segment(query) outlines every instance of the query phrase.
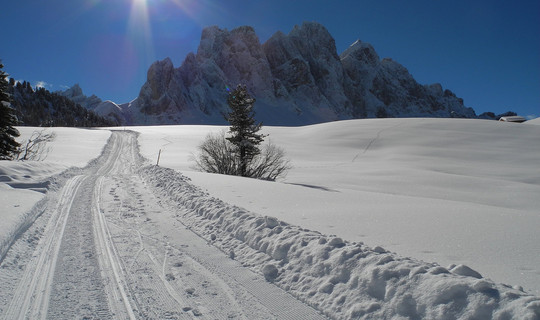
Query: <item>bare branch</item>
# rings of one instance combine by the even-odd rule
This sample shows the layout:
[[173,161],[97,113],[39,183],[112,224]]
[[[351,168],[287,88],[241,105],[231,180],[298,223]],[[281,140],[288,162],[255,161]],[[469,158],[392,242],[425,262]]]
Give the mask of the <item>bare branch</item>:
[[43,161],[48,155],[50,151],[50,147],[46,144],[53,141],[54,141],[56,137],[56,132],[47,133],[46,129],[34,131],[30,137],[26,142],[22,144],[19,154],[17,156],[17,160],[22,161],[30,160],[37,161]]

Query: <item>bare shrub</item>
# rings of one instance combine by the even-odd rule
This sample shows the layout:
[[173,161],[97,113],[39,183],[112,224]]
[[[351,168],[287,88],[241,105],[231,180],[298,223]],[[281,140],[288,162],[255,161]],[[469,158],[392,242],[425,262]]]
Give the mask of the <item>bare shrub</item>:
[[50,147],[47,146],[47,143],[54,141],[56,137],[56,132],[47,133],[46,129],[34,131],[31,136],[26,142],[21,144],[20,150],[16,160],[23,161],[28,160],[39,161],[43,161],[48,155],[50,151]]
[[[234,144],[227,140],[225,131],[215,134],[209,134],[198,148],[199,153],[192,156],[191,160],[195,163],[194,168],[204,172],[232,175],[242,175],[242,169],[237,153],[238,151]],[[285,151],[281,148],[270,142],[268,142],[262,149],[260,153],[254,156],[252,160],[245,169],[244,176],[254,178],[273,181],[280,177],[284,177],[291,167],[290,162],[286,157]]]
[[232,175],[236,175],[238,166],[238,162],[235,154],[234,145],[229,142],[225,137],[225,131],[208,134],[203,142],[198,147],[199,153],[191,158],[195,163],[195,169],[205,172]]
[[260,153],[254,157],[248,169],[248,176],[260,179],[275,181],[279,177],[285,176],[287,171],[291,168],[290,162],[286,157],[284,149],[275,145],[270,141],[265,145],[264,145]]

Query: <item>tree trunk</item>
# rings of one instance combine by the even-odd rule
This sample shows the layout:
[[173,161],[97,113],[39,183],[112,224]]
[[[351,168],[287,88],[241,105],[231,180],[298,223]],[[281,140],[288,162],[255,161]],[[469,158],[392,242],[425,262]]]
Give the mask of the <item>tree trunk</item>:
[[240,167],[241,172],[241,176],[246,176],[247,167],[246,154],[246,147],[242,146],[240,149],[240,159],[241,169]]

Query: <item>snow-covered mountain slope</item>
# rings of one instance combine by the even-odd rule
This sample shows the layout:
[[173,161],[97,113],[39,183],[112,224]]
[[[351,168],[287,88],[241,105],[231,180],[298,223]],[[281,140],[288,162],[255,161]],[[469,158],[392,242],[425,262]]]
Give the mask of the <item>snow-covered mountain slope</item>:
[[124,112],[122,108],[112,101],[108,100],[102,102],[95,107],[94,111],[95,113],[107,119],[114,121],[119,124],[126,123]]
[[539,131],[537,126],[481,120],[437,119],[372,119],[339,122],[297,128],[263,127],[273,142],[285,148],[294,166],[283,182],[275,183],[194,172],[188,159],[190,154],[209,131],[220,131],[221,127],[186,126],[135,128],[143,134],[139,138],[143,154],[154,161],[162,148],[160,165],[180,170],[202,188],[223,200],[260,214],[274,216],[287,222],[351,240],[380,246],[403,255],[447,265],[463,263],[498,282],[521,286],[539,295],[540,238],[537,230],[540,220],[539,212],[540,176],[536,166],[540,158]]
[[465,107],[462,100],[449,90],[443,90],[440,84],[426,86],[418,84],[404,66],[390,59],[380,59],[371,45],[358,40],[340,55],[336,52],[335,41],[323,25],[309,22],[296,27],[288,34],[278,32],[261,45],[253,28],[247,26],[236,28],[230,31],[216,27],[208,27],[203,30],[197,54],[189,53],[180,67],[175,68],[169,58],[156,62],[149,68],[147,81],[142,87],[128,118],[136,121],[130,124],[144,124],[140,120],[143,114],[147,124],[223,124],[222,112],[226,110],[227,89],[241,83],[246,84],[250,92],[257,100],[255,107],[259,119],[269,125],[293,125],[317,123],[343,119],[383,117],[476,117],[473,109]]

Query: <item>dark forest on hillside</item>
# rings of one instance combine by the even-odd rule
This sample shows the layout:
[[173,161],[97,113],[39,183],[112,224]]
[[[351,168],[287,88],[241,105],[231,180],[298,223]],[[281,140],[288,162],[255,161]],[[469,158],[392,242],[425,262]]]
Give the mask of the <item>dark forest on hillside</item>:
[[104,118],[85,108],[67,98],[56,93],[52,93],[44,88],[39,88],[33,89],[29,82],[16,82],[12,79],[10,79],[8,92],[11,94],[12,106],[19,121],[19,125],[24,126],[49,127],[53,126],[74,127],[91,127],[114,126],[118,125],[117,123]]

